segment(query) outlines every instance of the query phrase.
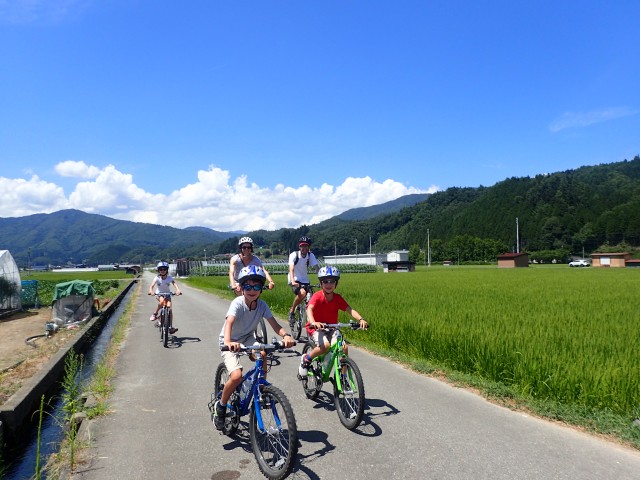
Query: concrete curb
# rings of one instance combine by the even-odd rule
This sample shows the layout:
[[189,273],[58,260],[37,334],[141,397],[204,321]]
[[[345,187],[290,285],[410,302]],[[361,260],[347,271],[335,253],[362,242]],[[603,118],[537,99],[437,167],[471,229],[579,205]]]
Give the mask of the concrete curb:
[[128,292],[138,281],[138,276],[116,297],[100,315],[91,319],[86,325],[81,333],[71,342],[55,354],[46,365],[34,376],[25,382],[22,386],[4,405],[0,406],[0,446],[4,448],[9,442],[15,443],[23,439],[30,429],[22,427],[30,423],[34,414],[38,412],[42,395],[46,395],[55,385],[63,374],[66,356],[72,349],[77,353],[82,352],[86,346],[90,345],[106,322]]

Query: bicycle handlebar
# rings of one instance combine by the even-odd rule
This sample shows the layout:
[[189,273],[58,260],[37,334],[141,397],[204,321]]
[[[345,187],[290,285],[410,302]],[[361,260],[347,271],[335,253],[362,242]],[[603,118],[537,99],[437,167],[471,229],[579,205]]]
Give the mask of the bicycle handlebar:
[[158,296],[165,295],[174,296],[178,296],[182,295],[182,292],[178,294],[177,294],[174,292],[167,292],[149,293],[148,291],[148,295]]
[[[326,324],[321,328],[318,330],[326,330],[340,328],[350,328],[354,330],[356,330],[360,329],[360,323],[355,321],[351,321],[348,323]],[[312,326],[309,327],[313,328]]]
[[[274,343],[265,344],[259,343],[255,344],[246,346],[241,344],[238,352],[243,352],[262,351],[271,352],[277,350],[283,350],[289,347],[285,347],[283,341],[277,341]],[[221,351],[230,351],[229,346],[225,345],[221,345],[220,348]],[[293,346],[295,346],[297,342],[293,341]]]

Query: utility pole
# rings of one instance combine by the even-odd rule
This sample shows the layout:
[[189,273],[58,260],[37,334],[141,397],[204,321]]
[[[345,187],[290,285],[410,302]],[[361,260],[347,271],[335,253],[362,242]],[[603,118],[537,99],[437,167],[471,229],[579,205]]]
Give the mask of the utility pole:
[[358,264],[358,256],[357,241],[357,237],[355,240],[355,252],[356,260],[356,264]]
[[519,238],[519,224],[517,216],[516,218],[516,253],[520,253]]
[[431,260],[430,241],[430,232],[428,228],[427,231],[427,251],[428,265],[430,268],[431,264]]

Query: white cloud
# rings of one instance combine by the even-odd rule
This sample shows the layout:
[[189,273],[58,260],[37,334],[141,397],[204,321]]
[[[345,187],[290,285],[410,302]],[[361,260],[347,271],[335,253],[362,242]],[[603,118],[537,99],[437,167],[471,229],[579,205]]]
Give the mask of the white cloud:
[[54,167],[55,171],[61,176],[65,177],[96,178],[100,173],[100,169],[94,166],[89,166],[83,161],[77,161],[67,160],[69,161],[64,161],[58,164]]
[[152,194],[135,185],[132,175],[119,172],[113,164],[102,168],[88,165],[81,161],[64,161],[55,166],[55,171],[62,176],[86,179],[77,183],[67,199],[61,187],[41,180],[35,175],[29,180],[0,178],[0,187],[5,194],[0,200],[0,208],[10,216],[22,216],[71,208],[125,220],[185,228],[189,226],[203,226],[222,231],[265,229],[269,230],[315,224],[352,208],[377,205],[411,193],[434,193],[439,187],[432,186],[427,190],[409,187],[391,179],[378,182],[369,177],[345,179],[342,184],[335,186],[324,184],[316,188],[306,185],[296,188],[280,184],[271,190],[251,181],[244,175],[232,180],[228,171],[212,166],[197,172],[197,181],[166,194]]
[[583,127],[627,116],[635,115],[639,112],[628,107],[614,107],[611,108],[578,113],[566,112],[556,119],[549,125],[549,129],[553,134],[567,128],[574,128]]
[[21,179],[11,179],[0,176],[0,190],[3,194],[0,198],[0,208],[3,217],[17,217],[29,215],[37,213],[49,213],[63,209],[70,208],[70,204],[65,197],[63,189],[55,184],[41,180],[37,175],[33,175],[29,180]]

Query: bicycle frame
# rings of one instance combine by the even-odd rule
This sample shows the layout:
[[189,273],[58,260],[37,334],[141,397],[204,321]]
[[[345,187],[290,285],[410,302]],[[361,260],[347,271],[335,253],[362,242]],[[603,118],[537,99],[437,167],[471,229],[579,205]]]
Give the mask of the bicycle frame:
[[[328,351],[324,354],[318,356],[318,361],[321,366],[322,364],[322,380],[324,384],[329,381],[333,372],[339,372],[341,369],[340,360],[349,356],[344,351],[344,342],[342,333],[340,330],[341,327],[349,327],[353,328],[353,323],[347,324],[336,324],[335,328],[338,332],[338,336],[336,342],[332,343]],[[334,377],[338,391],[342,392],[343,390],[341,375],[336,374]],[[329,368],[326,367],[326,359],[328,355],[330,357]],[[326,329],[328,330],[332,330],[334,326],[332,325]],[[348,380],[353,381],[353,379]]]
[[[251,407],[254,403],[259,403],[262,399],[261,387],[267,385],[271,385],[267,380],[263,369],[264,363],[260,350],[265,349],[270,346],[272,347],[269,351],[275,350],[272,345],[262,344],[246,347],[245,348],[249,350],[253,350],[256,358],[254,365],[248,372],[243,375],[242,380],[236,388],[235,392],[237,403],[237,412],[234,406],[232,397],[226,406],[231,415],[236,414],[240,417],[244,416],[250,413]],[[264,425],[261,410],[257,405],[255,409],[259,429],[264,432]],[[246,381],[251,382],[250,393],[243,398],[242,392],[242,388]],[[273,413],[279,427],[282,426],[276,410],[274,409]]]

